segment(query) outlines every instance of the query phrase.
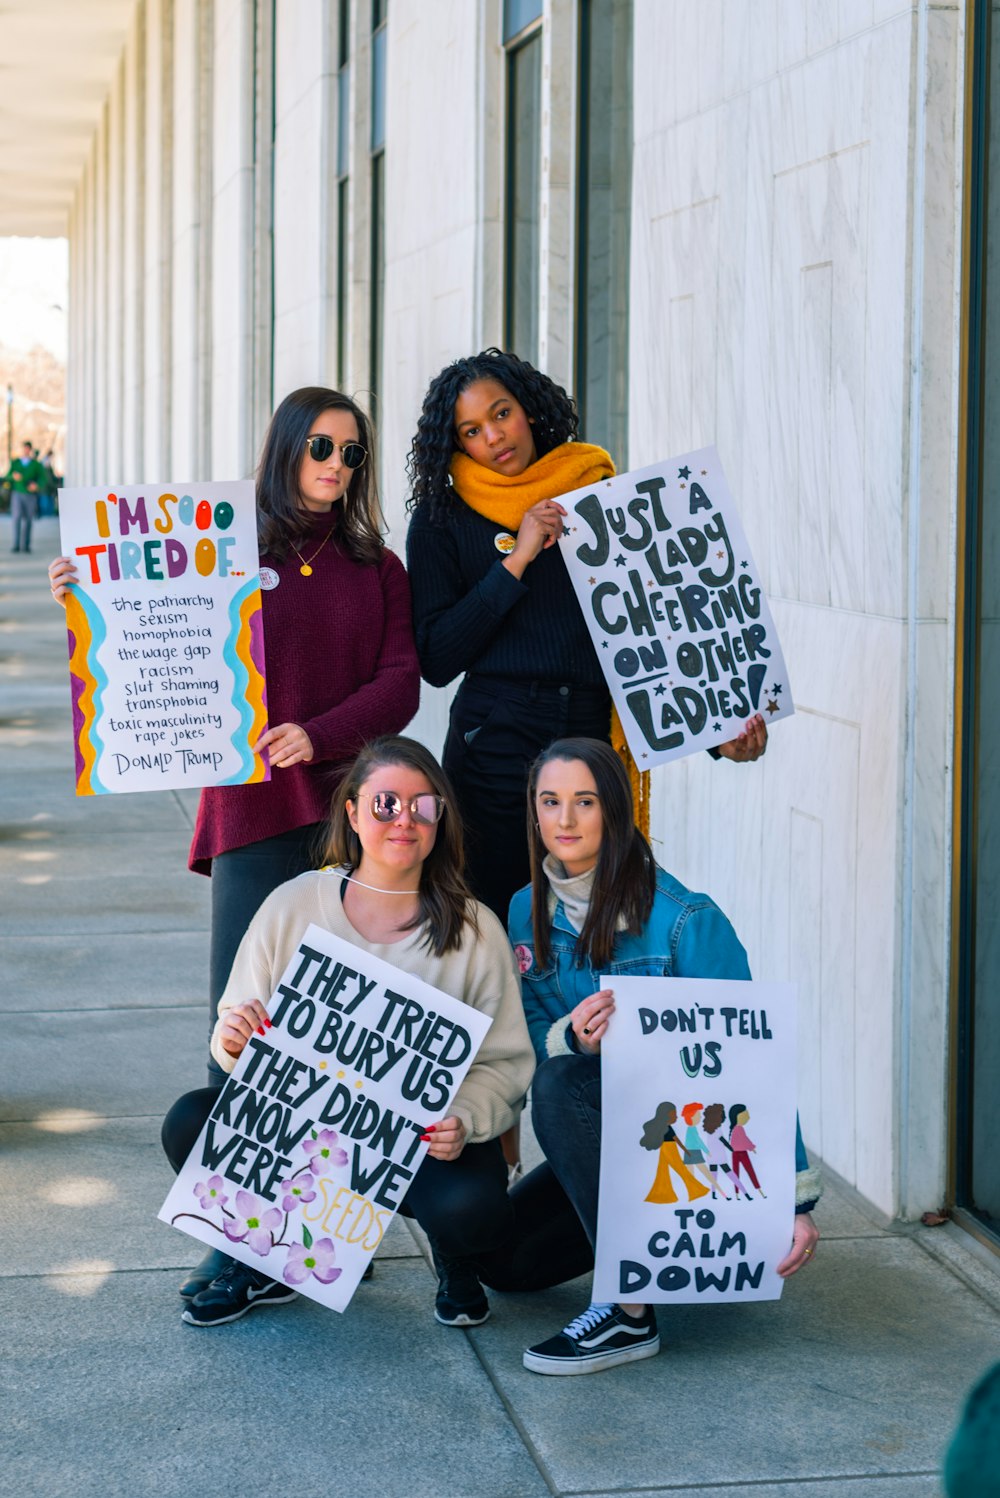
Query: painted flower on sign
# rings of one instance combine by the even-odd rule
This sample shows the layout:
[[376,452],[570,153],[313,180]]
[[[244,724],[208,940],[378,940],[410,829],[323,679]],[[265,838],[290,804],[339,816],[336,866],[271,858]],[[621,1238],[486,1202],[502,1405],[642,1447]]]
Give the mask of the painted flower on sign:
[[257,1255],[266,1256],[270,1251],[274,1242],[273,1233],[282,1227],[283,1215],[279,1209],[267,1206],[246,1190],[238,1190],[235,1199],[236,1213],[225,1220],[224,1229],[227,1237],[234,1242],[245,1242]]
[[340,1276],[342,1270],[335,1266],[335,1248],[331,1238],[324,1238],[314,1242],[308,1232],[304,1229],[304,1243],[290,1243],[283,1273],[284,1280],[291,1285],[301,1285],[311,1276],[324,1284],[330,1284]]
[[288,1214],[301,1204],[311,1202],[316,1198],[315,1182],[314,1177],[306,1171],[280,1182],[279,1190],[282,1195],[282,1210]]
[[310,1169],[314,1175],[319,1175],[333,1167],[341,1167],[347,1164],[348,1156],[345,1150],[338,1145],[338,1133],[331,1129],[325,1129],[302,1141],[303,1147],[310,1158]]
[[223,1189],[224,1183],[221,1175],[215,1174],[206,1181],[197,1183],[194,1188],[194,1193],[197,1198],[202,1209],[207,1210],[214,1206],[224,1207],[229,1198]]

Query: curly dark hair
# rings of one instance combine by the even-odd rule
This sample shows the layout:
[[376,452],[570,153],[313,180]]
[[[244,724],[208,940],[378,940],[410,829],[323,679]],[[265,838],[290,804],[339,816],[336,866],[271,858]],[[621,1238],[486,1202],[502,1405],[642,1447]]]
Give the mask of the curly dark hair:
[[310,533],[310,514],[299,505],[298,477],[312,423],[324,410],[343,410],[356,418],[360,443],[368,452],[364,464],[353,472],[343,500],[337,543],[352,560],[375,565],[383,555],[382,520],[376,481],[373,432],[366,414],[349,396],[325,387],[303,387],[288,394],[274,411],[264,442],[256,477],[256,495],[259,549],[283,561],[294,543],[304,541]]
[[459,449],[455,429],[454,411],[459,395],[479,379],[493,379],[503,386],[522,406],[533,422],[536,453],[539,457],[578,435],[578,413],[573,399],[548,376],[515,355],[492,346],[479,353],[450,363],[432,380],[428,388],[406,466],[411,493],[406,507],[411,514],[418,506],[426,505],[431,520],[444,520],[455,501],[449,473],[452,456]]

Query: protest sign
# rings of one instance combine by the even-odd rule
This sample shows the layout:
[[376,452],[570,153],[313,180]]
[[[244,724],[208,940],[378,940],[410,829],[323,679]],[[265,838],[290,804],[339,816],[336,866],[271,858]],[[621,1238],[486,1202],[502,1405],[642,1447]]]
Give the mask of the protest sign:
[[559,498],[568,511],[560,546],[633,756],[642,770],[736,738],[748,718],[760,711],[768,724],[794,712],[780,642],[715,448],[706,448],[582,488]]
[[254,484],[244,481],[192,485],[64,489],[59,503],[62,552],[76,563],[80,580],[66,594],[66,607],[78,795],[247,783],[271,778],[266,755],[253,755],[252,747],[267,726]]
[[490,1025],[490,1017],[310,923],[269,1004],[270,1029],[249,1039],[158,1216],[163,1220],[335,1310],[343,1312],[428,1150],[420,1135],[444,1117]]
[[792,985],[724,980],[614,977],[599,980],[614,990],[616,1009],[601,1049],[602,1101],[601,1167],[594,1300],[654,1303],[743,1301],[779,1298],[783,1282],[774,1271],[791,1245],[795,1195],[795,1005]]

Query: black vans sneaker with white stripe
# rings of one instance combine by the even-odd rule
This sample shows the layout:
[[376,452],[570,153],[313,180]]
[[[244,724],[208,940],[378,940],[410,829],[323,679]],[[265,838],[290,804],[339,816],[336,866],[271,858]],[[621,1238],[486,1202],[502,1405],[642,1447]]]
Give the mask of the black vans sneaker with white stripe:
[[573,1321],[559,1334],[527,1350],[523,1357],[523,1366],[534,1372],[552,1375],[574,1375],[595,1372],[621,1364],[654,1356],[659,1352],[660,1344],[654,1310],[647,1307],[639,1318],[632,1317],[615,1304],[592,1304],[587,1311]]

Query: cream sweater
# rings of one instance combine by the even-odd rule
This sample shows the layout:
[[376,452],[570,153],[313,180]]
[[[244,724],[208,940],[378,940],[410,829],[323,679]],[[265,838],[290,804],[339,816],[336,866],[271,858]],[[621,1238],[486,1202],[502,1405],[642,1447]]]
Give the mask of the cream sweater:
[[280,886],[262,904],[240,944],[228,982],[217,1008],[220,1016],[212,1036],[211,1053],[227,1073],[237,1062],[220,1045],[221,1016],[231,1007],[257,998],[266,1005],[310,922],[489,1015],[494,1020],[449,1111],[464,1122],[470,1143],[480,1143],[496,1137],[517,1122],[534,1069],[534,1057],[521,1004],[520,981],[511,947],[497,918],[483,905],[477,906],[479,937],[467,924],[461,948],[439,957],[428,951],[419,929],[392,944],[367,942],[348,922],[341,895],[342,879],[339,871],[310,871]]

